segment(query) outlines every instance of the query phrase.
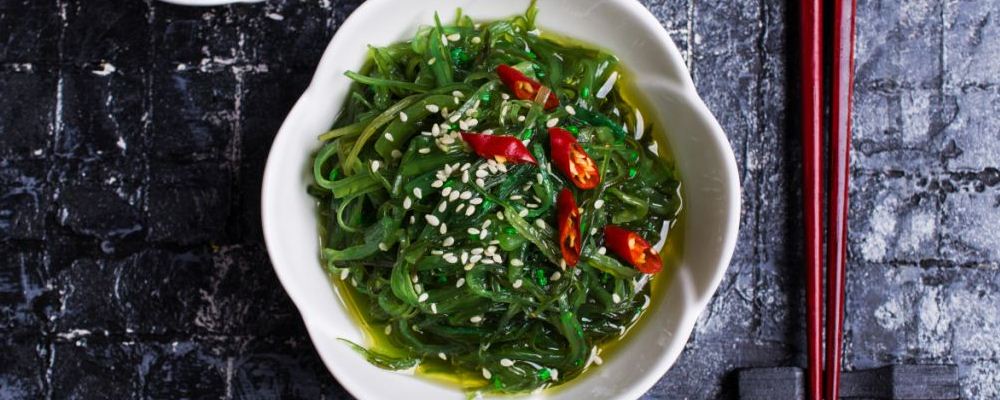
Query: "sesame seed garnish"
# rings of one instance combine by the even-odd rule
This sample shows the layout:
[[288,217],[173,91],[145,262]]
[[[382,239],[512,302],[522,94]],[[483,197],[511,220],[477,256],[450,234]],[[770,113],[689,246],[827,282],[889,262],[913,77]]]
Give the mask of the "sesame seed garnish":
[[397,158],[397,159],[402,157],[402,154],[400,150],[396,149],[395,149],[390,153],[392,158]]
[[453,33],[455,34],[448,35],[447,38],[448,40],[453,42],[461,39],[461,35],[458,33]]
[[442,180],[434,180],[436,181],[432,182],[431,187],[435,188],[439,188],[444,185]]
[[549,280],[552,281],[557,281],[561,278],[561,274],[558,270],[551,275]]
[[481,228],[484,229],[488,228],[492,223],[492,220],[491,220],[487,219],[489,220],[484,221]]
[[464,264],[468,263],[469,259],[469,255],[468,252],[464,251],[461,254],[460,259],[463,264]]
[[445,136],[440,139],[439,139],[442,144],[447,145],[453,144],[455,141],[453,137],[449,136]]
[[534,224],[540,228],[544,229],[548,226],[547,225],[544,220],[540,219],[536,219],[534,222],[536,223]]
[[446,237],[443,241],[443,245],[446,247],[452,246],[455,242],[455,240],[453,237],[449,236],[450,237]]
[[442,257],[446,262],[451,263],[453,264],[458,262],[458,258],[453,254],[452,253],[448,253],[442,256]]
[[428,65],[432,65],[436,62],[436,58],[432,58],[430,59],[429,59],[427,63]]
[[388,251],[389,248],[388,247],[385,243],[380,243],[379,242],[378,247],[381,251]]
[[[502,257],[498,254],[494,254],[492,257],[493,261],[497,263],[502,263],[503,261]],[[482,235],[481,236],[482,238]]]
[[513,201],[522,200],[523,198],[523,196],[519,195],[513,195],[508,198],[511,200],[515,200]]
[[391,133],[387,132],[384,135],[385,139],[390,142],[393,142],[394,140],[394,139]]
[[519,115],[517,119],[520,122],[524,122],[526,119],[527,118],[523,115]]
[[546,122],[546,126],[550,128],[553,127],[554,127],[558,124],[559,120],[558,118],[551,118]]
[[480,240],[485,239],[488,235],[488,230],[484,229],[480,231],[479,238]]
[[461,193],[460,196],[461,199],[466,200],[470,199],[473,195],[473,193],[472,192],[467,190]]
[[371,169],[373,172],[377,172],[379,169],[381,165],[380,161],[376,160],[373,160],[371,164]]
[[503,100],[509,100],[510,98],[509,94],[505,93],[502,93],[501,96]]
[[[443,360],[447,360],[447,355],[445,353],[441,352],[439,354],[438,352],[438,357]],[[436,311],[435,312],[436,314]]]
[[442,234],[442,235],[447,233],[447,225],[444,223],[442,223],[439,230],[440,234]]
[[459,278],[456,282],[456,288],[458,288],[462,287],[465,283],[465,278]]
[[461,181],[464,183],[468,183],[469,179],[469,175],[468,171],[464,171],[462,172]]
[[473,205],[478,205],[482,203],[483,201],[483,199],[478,197],[470,200],[469,203]]
[[475,263],[474,262],[470,262],[464,266],[464,270],[466,271],[470,271],[475,267]]
[[425,218],[428,223],[433,226],[437,226],[441,223],[439,219],[439,218],[434,215],[430,214],[426,215],[425,214]]
[[567,266],[567,263],[565,259],[560,259],[560,263],[559,265],[562,270],[566,270]]
[[429,298],[429,294],[427,293],[422,293],[418,298],[418,302],[424,302]]
[[399,118],[401,122],[407,122],[408,118],[408,115],[404,112],[400,112],[399,114]]
[[602,255],[605,255],[607,251],[606,247],[602,246],[598,248],[598,253]]
[[602,208],[604,204],[604,200],[603,199],[599,199],[594,202],[594,208],[596,209],[600,209]]
[[521,287],[523,283],[524,282],[520,279],[518,279],[513,282],[512,287],[516,289]]
[[431,253],[432,255],[436,255],[440,256],[440,255],[444,254],[444,252],[440,250],[432,250]]
[[[470,322],[474,323],[478,323],[482,321],[483,319],[482,317],[477,315],[470,318]],[[487,372],[484,368],[484,375],[488,374],[488,370]]]
[[467,232],[472,235],[478,235],[480,231],[479,229],[474,227],[469,227],[471,228],[468,228]]
[[421,199],[422,197],[422,192],[421,188],[417,187],[415,187],[412,192],[417,199]]
[[512,360],[505,358],[504,358],[500,360],[500,365],[504,367],[508,367],[513,366],[514,362]]
[[518,215],[523,218],[524,216],[525,218],[528,214],[529,213],[527,209],[523,209],[518,212]]
[[528,208],[535,209],[539,207],[539,205],[535,203],[527,203],[525,206]]
[[515,259],[511,259],[510,262],[511,266],[518,267],[520,267],[524,265],[523,261],[519,260],[521,259],[513,258]]
[[[435,124],[432,126],[431,133],[436,136],[441,134],[441,129],[439,125],[438,124]],[[428,105],[431,106],[433,105]],[[433,106],[436,107],[438,106]]]
[[483,256],[480,254],[474,254],[470,257],[469,262],[473,264],[474,264],[482,260]]
[[464,94],[460,91],[457,90],[452,92],[452,95],[455,97],[461,98],[464,97]]
[[452,191],[448,197],[448,200],[453,202],[457,200],[460,197],[461,193],[457,191]]
[[476,207],[471,205],[467,207],[465,213],[466,216],[470,216],[475,213]]
[[384,330],[384,332],[386,335],[390,335],[392,331],[392,326],[391,324],[387,324]]
[[442,43],[442,44],[446,45],[448,44],[448,40],[446,35],[442,33],[440,39]]
[[481,43],[482,39],[480,37],[476,36],[471,39],[471,43],[476,44],[477,44]]
[[591,227],[590,234],[592,235],[596,234],[598,231],[599,230],[595,227],[593,227],[592,229]]
[[451,193],[453,189],[451,187],[447,187],[442,190],[442,196],[447,196]]
[[405,197],[402,204],[404,209],[408,210],[409,209],[410,209],[412,205],[412,201],[409,196]]
[[442,201],[437,208],[437,211],[440,213],[444,213],[447,209],[447,203],[446,201]]
[[576,115],[576,111],[575,108],[570,105],[567,105],[565,108],[566,112],[570,115]]
[[542,184],[544,179],[543,175],[541,173],[537,173],[536,175],[536,179],[539,184]]
[[496,215],[498,220],[499,220],[503,221],[505,217],[502,211],[498,211]]
[[483,187],[485,187],[485,182],[483,178],[477,178],[475,182],[478,186]]
[[612,296],[612,302],[616,304],[621,302],[621,297],[616,293],[615,292]]
[[476,171],[476,176],[479,178],[484,178],[488,176],[490,174],[485,170],[481,170],[481,169]]
[[436,113],[440,111],[440,107],[438,105],[432,104],[428,104],[424,106],[426,110],[432,113]]
[[459,203],[459,205],[456,209],[456,212],[460,212],[466,205],[465,203]]
[[349,269],[345,268],[340,272],[340,278],[342,281],[346,280],[349,275],[350,271]]
[[[484,368],[482,370],[482,374],[485,379],[490,380],[492,376],[491,372],[488,369]],[[473,319],[480,318],[480,317],[476,316],[478,317],[473,317]],[[475,323],[479,321],[473,321]]]

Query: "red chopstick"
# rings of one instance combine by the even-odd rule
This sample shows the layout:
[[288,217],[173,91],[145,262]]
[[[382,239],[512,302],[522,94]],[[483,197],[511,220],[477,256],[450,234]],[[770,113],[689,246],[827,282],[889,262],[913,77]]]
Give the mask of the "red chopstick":
[[822,210],[823,182],[822,178],[823,116],[824,107],[822,94],[823,80],[823,32],[822,5],[820,0],[801,0],[800,5],[800,30],[802,118],[803,163],[804,185],[803,191],[805,234],[807,325],[807,349],[808,353],[807,386],[809,399],[822,400],[822,351],[823,347],[822,324],[823,318],[822,295]]
[[825,394],[827,400],[838,400],[839,394],[843,324],[848,198],[851,104],[854,66],[855,0],[834,1],[833,62],[831,85],[830,174],[830,190],[828,202],[827,273],[827,309]]

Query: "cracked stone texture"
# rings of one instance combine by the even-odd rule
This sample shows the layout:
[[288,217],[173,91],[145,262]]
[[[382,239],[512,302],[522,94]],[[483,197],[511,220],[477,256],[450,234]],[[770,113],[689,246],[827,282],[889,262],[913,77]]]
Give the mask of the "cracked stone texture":
[[[271,0],[263,4],[190,9],[147,0],[0,0],[0,336],[0,399],[71,398],[350,398],[324,368],[268,263],[259,225],[259,186],[268,148],[281,120],[307,85],[326,43],[361,0],[308,2]],[[901,362],[959,364],[963,399],[1000,398],[1000,391],[1000,171],[1000,2],[949,0],[858,0],[857,53],[845,355],[845,368],[856,369]],[[729,135],[739,165],[744,204],[738,248],[724,280],[675,367],[645,396],[651,399],[733,399],[737,368],[804,364],[799,177],[794,7],[766,0],[644,0],[678,45],[705,100]]]

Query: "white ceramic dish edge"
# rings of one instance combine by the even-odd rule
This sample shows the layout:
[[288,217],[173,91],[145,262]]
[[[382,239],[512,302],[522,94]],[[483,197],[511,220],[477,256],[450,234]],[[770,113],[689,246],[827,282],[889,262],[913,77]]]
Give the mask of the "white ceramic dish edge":
[[[647,320],[643,329],[631,332],[629,342],[598,370],[566,388],[540,396],[550,398],[637,398],[650,388],[679,356],[700,312],[705,308],[723,275],[735,247],[740,205],[739,184],[734,156],[719,125],[697,94],[678,51],[657,20],[636,0],[542,0],[539,26],[604,46],[622,55],[615,46],[601,41],[607,35],[635,47],[626,52],[642,54],[635,61],[623,56],[623,63],[635,72],[637,83],[651,104],[664,105],[657,119],[671,122],[663,125],[675,152],[688,200],[704,198],[709,201],[688,202],[684,258],[695,257],[698,262],[682,262],[663,299],[654,299],[655,322],[663,323],[659,331]],[[424,380],[408,378],[372,367],[334,339],[341,336],[358,342],[363,336],[342,307],[336,311],[338,301],[318,262],[314,205],[303,190],[309,179],[308,152],[318,146],[314,136],[330,127],[350,83],[341,73],[346,69],[355,68],[364,61],[364,46],[369,43],[388,43],[406,38],[437,9],[446,14],[461,6],[469,15],[491,19],[517,14],[526,6],[527,0],[504,2],[478,2],[471,0],[435,0],[411,3],[388,0],[368,0],[347,19],[328,46],[311,84],[285,120],[272,146],[264,176],[262,192],[262,225],[275,272],[301,313],[317,349],[328,368],[353,395],[366,400],[418,393],[436,398],[463,398],[459,392]],[[604,18],[606,35],[576,30],[565,20],[576,18],[583,20]],[[391,32],[365,29],[373,18],[398,30]],[[662,352],[639,351],[632,341],[660,347]],[[661,315],[680,307],[680,315]],[[659,50],[662,54],[644,52],[646,47]],[[686,153],[696,149],[700,159]],[[690,244],[690,239],[700,239],[700,245]],[[677,130],[693,133],[680,137]],[[708,223],[691,224],[694,218]],[[697,168],[699,162],[712,168]]]

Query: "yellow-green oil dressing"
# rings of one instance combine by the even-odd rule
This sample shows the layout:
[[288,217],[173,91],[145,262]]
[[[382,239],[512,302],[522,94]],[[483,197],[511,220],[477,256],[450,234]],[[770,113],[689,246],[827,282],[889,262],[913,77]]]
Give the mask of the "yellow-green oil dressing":
[[[364,333],[366,343],[360,343],[370,349],[389,356],[406,357],[406,353],[394,345],[386,333],[386,324],[373,324],[363,311],[373,305],[348,282],[330,274],[329,278],[343,304]],[[490,383],[477,371],[456,369],[446,361],[431,357],[420,361],[414,372],[417,376],[468,392],[484,388]],[[660,253],[665,268],[649,280],[651,299],[661,296],[675,276],[682,256],[685,215],[683,206],[669,229],[669,234]],[[620,74],[616,84],[620,97],[643,114],[647,126],[652,125],[654,130],[664,128],[636,86],[631,76],[621,64],[614,69]],[[617,350],[628,340],[632,330],[643,329],[648,314],[658,312],[656,300],[651,300],[648,308],[640,314],[635,323],[628,327],[622,336],[597,344],[602,359],[613,358]],[[595,46],[560,35],[545,33],[544,38],[566,46],[595,48]],[[558,391],[582,379],[591,372],[602,367],[593,364],[569,382],[557,382],[545,392]],[[662,135],[655,135],[659,155],[673,166],[673,156],[668,143],[660,139]],[[683,197],[684,184],[680,188]]]

